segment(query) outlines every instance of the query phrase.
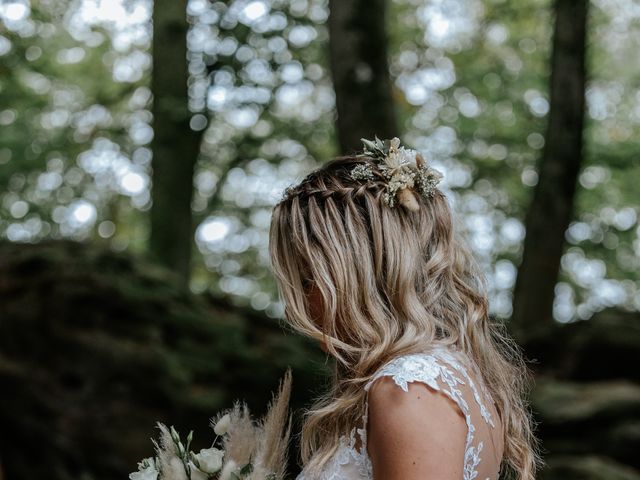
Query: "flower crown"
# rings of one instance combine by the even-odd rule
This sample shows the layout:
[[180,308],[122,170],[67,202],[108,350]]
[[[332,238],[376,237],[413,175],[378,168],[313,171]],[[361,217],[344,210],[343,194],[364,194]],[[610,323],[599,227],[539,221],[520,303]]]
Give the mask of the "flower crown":
[[[357,156],[371,157],[378,160],[378,168],[387,181],[387,189],[382,198],[388,206],[394,207],[397,202],[410,211],[419,211],[419,205],[415,196],[410,190],[414,186],[425,199],[433,196],[438,184],[443,176],[441,172],[426,165],[425,160],[419,152],[400,146],[400,139],[395,137],[390,140],[381,140],[376,137],[374,141],[361,139],[364,145],[363,153]],[[375,176],[371,164],[359,164],[352,169],[350,173],[352,178],[358,180],[374,180]]]

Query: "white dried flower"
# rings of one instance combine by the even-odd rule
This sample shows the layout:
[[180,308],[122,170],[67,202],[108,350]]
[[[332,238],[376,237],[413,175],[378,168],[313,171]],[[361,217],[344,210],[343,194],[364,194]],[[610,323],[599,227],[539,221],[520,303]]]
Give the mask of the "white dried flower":
[[383,158],[388,176],[392,176],[393,175],[404,167],[409,167],[414,164],[417,152],[400,146],[400,141],[396,136],[388,142],[390,143],[388,154]]
[[366,164],[359,164],[352,169],[351,174],[351,178],[358,180],[374,180],[375,178],[372,170],[370,165]]
[[138,471],[129,474],[129,480],[157,480],[159,472],[156,467],[154,457],[150,457],[145,459],[144,459],[138,463]]
[[433,196],[438,184],[444,176],[439,170],[424,166],[420,168],[417,177],[417,182],[420,190],[425,197],[429,197]]
[[230,421],[230,414],[226,414],[215,424],[214,428],[214,432],[218,435],[222,436],[223,435],[227,432],[231,422]]

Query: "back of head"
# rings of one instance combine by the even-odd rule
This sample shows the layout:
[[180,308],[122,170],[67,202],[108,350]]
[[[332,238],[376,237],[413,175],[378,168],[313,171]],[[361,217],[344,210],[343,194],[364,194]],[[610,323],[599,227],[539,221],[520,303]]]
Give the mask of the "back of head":
[[[269,243],[273,271],[285,309],[286,322],[302,334],[326,343],[328,350],[336,360],[339,371],[331,392],[309,413],[302,440],[303,458],[310,458],[312,450],[330,450],[330,443],[336,440],[345,416],[355,418],[360,399],[359,389],[374,371],[394,356],[423,351],[436,343],[456,346],[475,360],[495,400],[504,424],[507,463],[524,474],[516,478],[532,478],[534,458],[529,420],[522,398],[527,376],[519,352],[501,329],[489,322],[486,295],[480,272],[457,232],[446,196],[436,188],[427,195],[420,195],[413,189],[404,189],[394,206],[390,206],[388,194],[393,187],[380,172],[375,158],[359,155],[335,158],[312,172],[298,184],[287,188],[283,198],[273,209]],[[375,172],[365,180],[352,176],[355,167]],[[317,304],[310,301],[312,292]]]
[[[374,165],[373,158],[361,156],[338,157],[308,175],[302,182],[287,189],[284,198],[274,207],[270,235],[270,250],[273,268],[284,301],[286,318],[300,332],[313,338],[325,340],[332,354],[348,368],[364,367],[357,372],[365,374],[371,365],[366,358],[378,359],[382,356],[393,356],[426,346],[437,340],[466,347],[466,331],[472,323],[486,320],[486,298],[481,292],[481,278],[471,258],[455,233],[451,212],[445,195],[438,189],[428,199],[412,193],[420,208],[411,210],[399,204],[390,208],[383,198],[388,189],[384,177],[364,182],[351,177],[351,170],[358,165]],[[311,288],[317,289],[323,302],[319,318],[312,318],[306,295]]]

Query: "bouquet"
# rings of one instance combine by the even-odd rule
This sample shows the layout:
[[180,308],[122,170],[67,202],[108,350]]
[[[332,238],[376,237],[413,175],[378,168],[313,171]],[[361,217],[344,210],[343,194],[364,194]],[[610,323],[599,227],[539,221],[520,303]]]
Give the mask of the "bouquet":
[[129,480],[283,480],[286,471],[287,457],[287,449],[291,428],[292,419],[288,406],[291,388],[291,372],[289,368],[280,384],[278,393],[268,406],[267,412],[260,421],[254,421],[245,403],[235,402],[232,408],[219,413],[211,420],[211,425],[216,435],[210,448],[203,449],[197,454],[190,450],[193,434],[191,430],[184,442],[173,426],[169,428],[158,421],[157,427],[160,431],[159,443],[154,440],[155,456],[145,459],[138,463],[138,471],[129,474]]

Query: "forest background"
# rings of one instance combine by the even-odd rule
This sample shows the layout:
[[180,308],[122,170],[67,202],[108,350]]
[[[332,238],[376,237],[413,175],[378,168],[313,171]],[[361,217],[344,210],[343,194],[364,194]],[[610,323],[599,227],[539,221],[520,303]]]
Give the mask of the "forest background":
[[[548,464],[540,478],[640,479],[640,376],[636,367],[640,351],[640,196],[638,192],[640,132],[640,6],[635,0],[536,0],[509,2],[502,0],[155,0],[0,1],[0,402],[0,479],[122,479],[140,457],[149,456],[155,420],[196,431],[196,445],[208,443],[207,418],[241,397],[259,414],[287,365],[294,367],[293,407],[304,407],[323,389],[330,367],[318,347],[281,328],[283,309],[268,266],[267,237],[271,209],[285,189],[327,159],[360,149],[360,138],[399,136],[445,174],[443,185],[468,240],[489,279],[491,313],[519,339],[537,374],[531,400]],[[290,472],[298,470],[293,448]]]

